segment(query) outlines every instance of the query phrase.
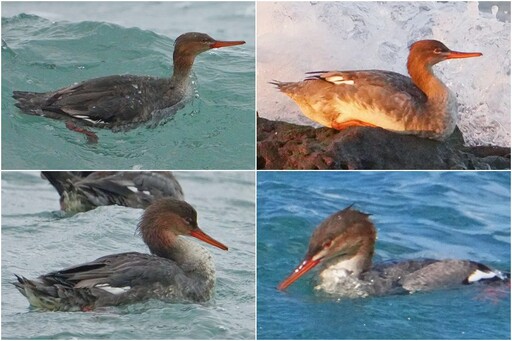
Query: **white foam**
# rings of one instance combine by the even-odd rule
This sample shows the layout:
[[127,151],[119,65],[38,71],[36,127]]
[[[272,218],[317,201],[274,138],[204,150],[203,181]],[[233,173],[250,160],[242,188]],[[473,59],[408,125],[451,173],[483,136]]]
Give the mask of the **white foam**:
[[438,39],[454,50],[470,52],[478,51],[483,53],[482,57],[442,62],[435,67],[435,72],[457,95],[459,106],[459,125],[468,143],[472,145],[487,144],[510,146],[510,23],[500,21],[491,13],[479,12],[477,2],[450,2],[446,3],[404,2],[383,3],[371,2],[257,2],[258,29],[257,34],[258,78],[257,83],[259,115],[270,119],[278,119],[301,124],[316,125],[303,115],[291,99],[280,93],[268,82],[274,79],[281,81],[299,81],[306,77],[305,72],[316,71],[370,69],[382,69],[407,74],[405,65],[408,53],[408,47],[412,42],[423,39]]

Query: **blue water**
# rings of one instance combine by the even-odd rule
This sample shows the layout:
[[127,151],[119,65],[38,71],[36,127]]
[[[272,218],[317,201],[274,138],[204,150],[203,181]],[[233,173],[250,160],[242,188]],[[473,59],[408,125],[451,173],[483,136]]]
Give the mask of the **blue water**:
[[[254,169],[255,133],[255,57],[254,24],[255,6],[253,2],[85,2],[63,3],[2,2],[2,155],[3,169],[237,169]],[[63,122],[26,115],[14,106],[15,101],[11,97],[13,90],[46,92],[91,78],[116,74],[150,75],[160,77],[170,76],[174,41],[177,36],[188,31],[204,32],[219,40],[246,40],[246,45],[209,51],[197,57],[193,70],[193,93],[187,105],[162,125],[150,130],[143,126],[125,133],[113,133],[107,129],[96,129],[99,139],[99,144],[87,144],[83,135],[68,130]]]
[[205,304],[173,304],[154,300],[143,303],[85,313],[77,312],[43,312],[31,309],[26,299],[10,284],[14,279],[14,273],[33,278],[41,274],[75,264],[93,260],[100,256],[127,251],[147,252],[147,248],[134,232],[142,210],[115,206],[102,207],[70,217],[62,218],[56,212],[59,207],[58,196],[54,189],[35,172],[2,172],[2,309],[1,324],[2,339],[195,339],[255,339],[255,225],[255,192],[254,172],[174,172],[183,187],[186,199],[198,212],[198,222],[203,230],[229,247],[227,252],[205,245],[214,258],[217,277],[215,299]]
[[304,257],[312,230],[330,214],[353,203],[355,208],[371,214],[378,231],[375,261],[423,258],[454,258],[474,260],[510,272],[510,172],[258,172],[258,234],[257,250],[258,254],[258,314],[257,333],[258,339],[510,339],[510,287],[500,287],[498,296],[488,292],[484,286],[467,286],[455,289],[409,295],[337,300],[314,292],[311,280],[313,275],[306,275],[282,293],[275,288]]

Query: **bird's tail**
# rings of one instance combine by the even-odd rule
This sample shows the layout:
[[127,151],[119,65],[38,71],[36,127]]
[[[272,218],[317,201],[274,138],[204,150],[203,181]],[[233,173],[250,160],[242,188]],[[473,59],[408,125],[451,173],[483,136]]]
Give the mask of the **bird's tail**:
[[64,192],[68,191],[70,187],[72,187],[74,182],[79,178],[72,173],[65,171],[42,171],[41,176],[47,179],[54,188],[56,189],[60,196],[62,196]]
[[31,280],[21,276],[15,275],[18,281],[12,283],[20,293],[24,295],[32,306],[40,309],[52,311],[87,311],[93,309],[94,301],[94,297],[87,288],[74,288],[60,284],[46,284],[42,282]]
[[268,83],[274,85],[278,88],[277,89],[286,94],[287,94],[294,88],[296,83],[292,82],[281,82],[276,80],[273,80]]
[[24,112],[28,114],[37,115],[43,115],[41,108],[46,102],[48,98],[46,93],[29,92],[21,91],[13,91],[12,97],[18,101],[14,105],[19,108]]

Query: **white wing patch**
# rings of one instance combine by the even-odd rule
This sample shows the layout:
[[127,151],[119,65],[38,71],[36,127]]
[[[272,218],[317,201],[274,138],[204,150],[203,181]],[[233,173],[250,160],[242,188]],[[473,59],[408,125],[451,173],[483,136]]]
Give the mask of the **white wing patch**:
[[485,272],[478,269],[477,269],[469,276],[468,276],[467,280],[469,283],[476,282],[483,279],[490,279],[496,277],[500,278],[501,280],[505,279],[505,276],[499,271],[494,272],[494,271]]
[[92,123],[95,124],[102,123],[106,123],[103,120],[99,119],[95,121],[90,118],[89,116],[85,115],[71,115],[75,118],[81,119]]
[[329,76],[325,78],[325,80],[334,84],[337,85],[345,84],[346,85],[353,85],[356,83],[352,80],[345,80],[342,76],[338,75],[333,75],[335,76]]
[[123,294],[124,293],[130,290],[131,288],[130,286],[122,287],[112,287],[108,284],[99,284],[101,285],[97,285],[96,287],[115,295]]
[[138,189],[134,186],[127,186],[127,188],[131,191],[136,193],[137,191],[138,193]]

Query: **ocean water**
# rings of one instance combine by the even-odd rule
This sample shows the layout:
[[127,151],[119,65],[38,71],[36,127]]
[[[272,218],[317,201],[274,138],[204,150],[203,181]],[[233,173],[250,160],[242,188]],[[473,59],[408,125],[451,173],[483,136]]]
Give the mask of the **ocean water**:
[[510,285],[492,289],[484,285],[466,286],[454,289],[404,295],[339,300],[314,291],[311,274],[306,275],[290,286],[285,293],[275,288],[299,263],[305,255],[311,234],[315,227],[329,215],[351,204],[357,209],[371,214],[378,231],[374,262],[423,258],[445,259],[450,258],[475,260],[510,273],[510,172],[258,172],[257,181],[258,200],[257,263],[258,284],[257,303],[257,339],[510,339]]
[[[2,2],[2,169],[254,169],[255,133],[255,36],[255,6],[253,2],[49,2]],[[128,132],[114,133],[107,129],[96,129],[99,139],[99,144],[88,144],[84,136],[68,130],[62,121],[26,115],[13,105],[12,90],[46,92],[91,78],[119,74],[149,75],[160,77],[170,76],[175,37],[190,31],[204,32],[219,40],[246,40],[246,45],[209,51],[197,56],[193,69],[193,92],[187,105],[154,130],[141,126]]]
[[434,39],[442,41],[453,50],[470,52],[479,51],[483,53],[483,57],[441,62],[434,67],[434,72],[457,96],[459,107],[459,126],[468,145],[491,145],[510,146],[510,65],[511,45],[510,6],[509,2],[365,2],[331,2],[312,1],[308,2],[258,2],[257,7],[258,70],[257,85],[258,98],[257,105],[259,115],[273,120],[277,119],[305,125],[316,125],[303,115],[293,101],[275,89],[269,82],[273,80],[288,81],[301,81],[305,76],[305,72],[321,70],[348,70],[375,69],[388,70],[407,75],[406,64],[409,44],[422,39]]
[[173,304],[154,300],[142,303],[84,313],[78,312],[42,312],[30,308],[27,300],[11,285],[15,273],[31,278],[50,271],[92,260],[104,255],[129,251],[147,252],[147,248],[135,232],[135,227],[143,210],[116,206],[104,206],[88,212],[64,218],[57,212],[59,208],[58,195],[52,187],[35,172],[2,172],[2,310],[1,327],[2,339],[255,339],[255,195],[254,172],[174,172],[183,189],[187,201],[198,210],[198,222],[203,230],[229,247],[229,251],[223,251],[202,243],[212,253],[216,266],[217,278],[215,299],[205,304]]

